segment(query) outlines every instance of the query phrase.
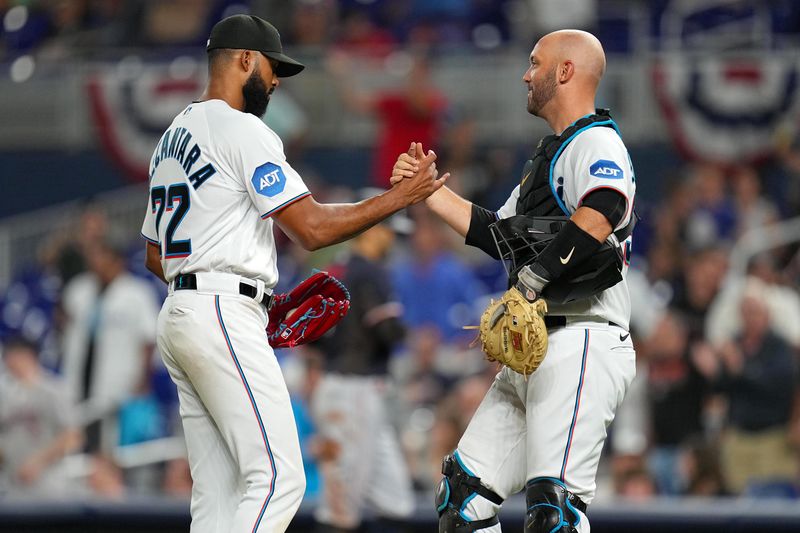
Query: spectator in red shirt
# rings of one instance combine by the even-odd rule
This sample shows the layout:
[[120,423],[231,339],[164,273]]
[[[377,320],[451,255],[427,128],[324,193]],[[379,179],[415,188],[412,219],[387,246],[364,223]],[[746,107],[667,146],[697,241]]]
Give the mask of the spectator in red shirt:
[[329,61],[329,68],[335,77],[343,103],[351,111],[374,116],[379,122],[376,144],[376,152],[371,175],[373,185],[385,188],[389,186],[389,180],[398,153],[407,152],[410,142],[420,142],[423,146],[436,147],[442,133],[443,121],[447,106],[446,97],[434,85],[430,77],[429,65],[426,59],[420,56],[414,57],[404,87],[367,94],[357,87],[353,87],[348,58],[342,54],[334,54]]

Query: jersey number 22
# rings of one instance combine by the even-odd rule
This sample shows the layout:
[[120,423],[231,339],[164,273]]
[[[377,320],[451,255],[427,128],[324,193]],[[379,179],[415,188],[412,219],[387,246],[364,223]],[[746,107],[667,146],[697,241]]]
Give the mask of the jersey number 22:
[[185,257],[191,254],[191,239],[173,241],[174,234],[190,207],[190,200],[189,187],[184,183],[170,185],[168,190],[164,185],[151,188],[151,208],[156,215],[155,224],[159,239],[161,239],[161,220],[165,211],[171,214],[164,233],[164,247],[163,251],[165,259]]

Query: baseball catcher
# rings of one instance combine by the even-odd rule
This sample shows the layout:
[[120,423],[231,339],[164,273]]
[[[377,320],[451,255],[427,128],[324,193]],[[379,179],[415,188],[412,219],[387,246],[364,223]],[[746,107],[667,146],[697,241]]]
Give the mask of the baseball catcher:
[[[608,111],[594,108],[596,90],[605,70],[605,54],[597,37],[579,30],[561,30],[542,37],[530,53],[523,78],[527,91],[527,111],[545,120],[553,133],[541,139],[504,205],[495,211],[478,206],[445,186],[426,200],[426,205],[465,238],[465,242],[504,262],[509,276],[509,290],[483,314],[480,330],[483,347],[489,356],[504,363],[452,454],[445,457],[436,499],[440,533],[500,533],[498,510],[509,494],[526,491],[525,533],[589,533],[587,510],[596,492],[595,476],[609,425],[635,374],[635,354],[629,330],[630,300],[625,279],[631,255],[636,176],[619,128]],[[398,179],[415,171],[422,154],[400,156],[409,168],[399,168]]]

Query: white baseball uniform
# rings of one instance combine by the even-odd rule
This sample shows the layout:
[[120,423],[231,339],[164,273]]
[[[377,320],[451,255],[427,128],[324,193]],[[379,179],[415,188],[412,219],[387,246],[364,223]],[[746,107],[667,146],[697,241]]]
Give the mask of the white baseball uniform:
[[[271,215],[310,194],[299,175],[287,164],[280,139],[258,117],[235,110],[219,99],[191,104],[173,120],[156,148],[150,167],[150,199],[142,230],[143,237],[160,247],[164,273],[171,289],[159,315],[157,339],[162,356],[178,391],[193,483],[191,508],[193,532],[277,532],[286,530],[300,503],[305,485],[300,449],[288,393],[281,371],[266,336],[267,312],[260,300],[278,281]],[[197,290],[175,290],[173,280],[182,274],[196,274]],[[240,295],[240,282],[256,288],[256,298]]]
[[4,489],[8,490],[7,497],[30,501],[34,499],[56,499],[75,496],[76,486],[75,480],[70,478],[66,461],[60,460],[47,466],[38,478],[28,484],[18,483],[17,474],[26,461],[49,446],[68,429],[78,427],[74,405],[63,379],[44,370],[34,383],[20,381],[10,372],[0,370],[0,454],[4,458],[0,470],[0,497],[5,498]]
[[[623,281],[593,297],[563,305],[549,305],[549,315],[567,316],[567,326],[549,330],[549,346],[543,364],[528,379],[506,367],[501,370],[459,442],[456,455],[467,472],[479,477],[484,484],[504,499],[523,489],[530,479],[545,477],[557,479],[587,504],[591,503],[595,490],[595,477],[607,429],[635,374],[635,354],[628,330],[630,306],[625,277],[628,267],[626,263],[623,268]],[[607,127],[591,127],[578,133],[556,160],[552,176],[563,190],[560,199],[570,214],[574,213],[588,193],[599,188],[612,188],[628,198],[626,214],[615,231],[627,225],[631,218],[635,186],[633,170],[626,148],[616,131]],[[478,494],[466,501],[460,512],[468,520],[487,519],[497,514],[498,506]],[[516,215],[519,185],[497,215],[504,218]],[[588,519],[581,513],[578,532],[589,532]],[[500,532],[499,524],[481,531]],[[623,246],[630,246],[630,239]]]
[[391,424],[385,404],[385,383],[380,377],[349,375],[333,373],[326,375],[314,393],[312,411],[318,434],[337,443],[340,450],[335,459],[321,463],[322,489],[315,515],[318,521],[336,528],[358,529],[367,508],[380,517],[399,520],[408,518],[414,511],[414,498],[410,476],[397,435]]

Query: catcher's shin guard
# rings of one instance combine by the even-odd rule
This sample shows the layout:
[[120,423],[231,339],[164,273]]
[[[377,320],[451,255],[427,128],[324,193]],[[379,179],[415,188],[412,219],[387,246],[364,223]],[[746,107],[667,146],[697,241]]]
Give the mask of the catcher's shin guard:
[[527,511],[524,529],[525,533],[576,533],[578,524],[581,518],[578,510],[585,513],[586,505],[582,500],[567,490],[566,486],[559,480],[552,478],[534,478],[527,483],[526,490]]
[[496,515],[486,519],[478,520],[471,520],[466,517],[463,511],[467,504],[475,495],[479,495],[497,505],[501,505],[503,501],[501,497],[481,483],[480,479],[467,471],[456,454],[445,456],[442,467],[443,477],[436,490],[436,503],[439,516],[439,533],[465,533],[472,532],[492,526],[500,522]]

